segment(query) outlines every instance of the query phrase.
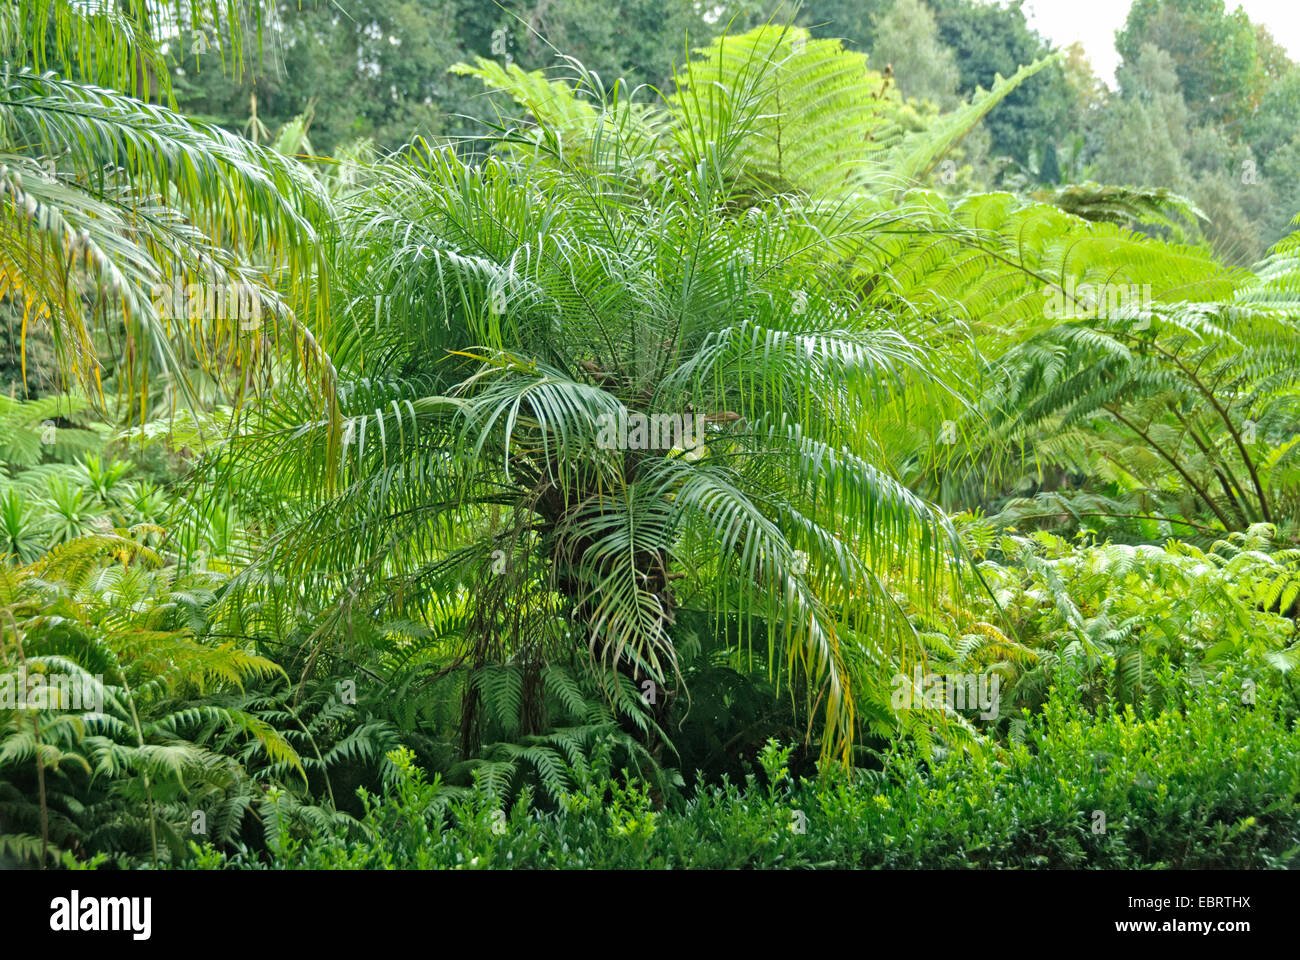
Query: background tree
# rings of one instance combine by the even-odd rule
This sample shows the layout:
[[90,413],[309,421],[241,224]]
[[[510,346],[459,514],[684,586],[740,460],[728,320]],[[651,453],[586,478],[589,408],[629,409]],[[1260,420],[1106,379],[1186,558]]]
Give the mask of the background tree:
[[1171,55],[1148,43],[1134,60],[1120,67],[1118,78],[1122,95],[1112,99],[1102,121],[1101,139],[1105,146],[1103,153],[1097,158],[1093,174],[1096,179],[1105,183],[1141,186],[1162,185],[1174,190],[1186,190],[1191,184],[1186,154],[1190,143],[1189,116]]
[[957,91],[960,81],[954,52],[940,42],[934,14],[922,0],[896,0],[893,6],[875,21],[875,32],[869,61],[876,70],[889,65],[900,90],[905,96],[930,100],[942,109],[951,109],[958,100]]
[[[447,72],[453,64],[483,55],[531,69],[561,66],[560,53],[574,57],[609,83],[623,76],[632,85],[664,85],[690,46],[706,42],[729,23],[740,31],[759,17],[757,3],[730,2],[708,12],[694,0],[367,0],[338,4],[317,0],[280,3],[277,18],[265,31],[263,68],[258,76],[234,77],[193,56],[181,56],[175,70],[177,96],[186,109],[233,130],[246,129],[253,107],[264,126],[273,130],[312,107],[312,144],[326,156],[350,139],[373,138],[381,149],[396,149],[418,135],[427,139],[484,135],[483,121],[495,122],[505,104],[473,82]],[[190,52],[195,38],[187,31],[177,44],[181,52]]]
[[460,79],[446,75],[446,67],[463,55],[459,6],[447,0],[364,0],[342,6],[312,1],[281,3],[276,20],[265,27],[261,70],[256,74],[236,75],[222,69],[213,53],[197,54],[193,51],[208,45],[192,31],[182,31],[172,75],[178,101],[188,112],[265,141],[271,132],[310,108],[312,145],[326,157],[347,141],[369,137],[391,150],[419,135],[428,137],[465,132],[466,123],[456,115],[474,111],[470,98],[476,92]]
[[[1010,76],[1019,65],[1032,62],[1052,52],[1050,43],[1029,27],[1019,0],[1005,4],[983,3],[972,0],[936,0],[932,3],[942,42],[954,50],[961,78],[958,92],[967,97],[977,86],[990,87],[996,75]],[[1005,155],[1024,166],[1035,155],[1041,156],[1048,142],[1059,145],[1068,127],[1073,97],[1062,67],[1054,65],[1011,95],[1001,107],[984,122],[990,132],[990,149],[995,157]]]
[[800,24],[808,29],[813,37],[838,39],[842,41],[846,49],[866,52],[871,50],[875,42],[877,20],[886,15],[894,5],[894,0],[808,0],[800,6],[798,18]]
[[[1256,29],[1241,7],[1228,14],[1223,0],[1134,0],[1123,28],[1116,35],[1116,47],[1126,63],[1138,61],[1146,44],[1152,44],[1168,53],[1195,122],[1237,124],[1254,110],[1267,72],[1261,61]],[[1270,69],[1276,69],[1276,50],[1270,52]]]
[[1192,199],[1206,216],[1200,230],[1226,260],[1243,265],[1254,263],[1284,234],[1295,211],[1295,126],[1279,119],[1293,106],[1297,88],[1293,70],[1270,82],[1260,108],[1254,108],[1244,122],[1226,124],[1209,121],[1189,105],[1178,76],[1176,59],[1166,50],[1147,43],[1135,58],[1124,61],[1118,72],[1119,92],[1108,97],[1104,107],[1094,112],[1090,177],[1106,183],[1171,189]]

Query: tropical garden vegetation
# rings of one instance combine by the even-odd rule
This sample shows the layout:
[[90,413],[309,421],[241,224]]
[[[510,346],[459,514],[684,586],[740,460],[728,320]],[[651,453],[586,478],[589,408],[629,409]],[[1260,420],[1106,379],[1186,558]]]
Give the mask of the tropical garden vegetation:
[[[37,868],[968,867],[1288,867],[1300,852],[1300,233],[1292,233],[1296,69],[1267,34],[1209,0],[1136,0],[1123,35],[1121,92],[1100,94],[1076,55],[1046,47],[1012,7],[939,0],[761,10],[753,4],[359,2],[342,6],[14,0],[0,9],[0,377],[0,864]],[[1116,160],[1157,114],[1171,125],[1165,170]],[[1263,180],[1225,187],[1240,157]],[[354,70],[335,103],[310,99]],[[1228,61],[1183,55],[1194,40]]]

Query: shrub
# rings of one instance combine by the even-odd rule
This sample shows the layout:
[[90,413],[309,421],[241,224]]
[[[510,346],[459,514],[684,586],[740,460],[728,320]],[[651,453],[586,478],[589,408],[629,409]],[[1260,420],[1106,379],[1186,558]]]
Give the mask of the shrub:
[[[1054,688],[1042,712],[1015,720],[1012,740],[973,751],[923,757],[915,745],[900,745],[883,757],[883,769],[795,782],[788,774],[789,751],[773,743],[759,756],[765,776],[698,788],[676,808],[657,810],[641,782],[610,775],[607,745],[554,813],[535,810],[526,791],[507,810],[485,781],[460,793],[428,780],[405,750],[391,755],[398,776],[382,797],[364,794],[365,816],[351,826],[302,838],[282,837],[269,864],[279,868],[808,868],[1258,868],[1290,865],[1300,849],[1300,733],[1285,720],[1275,690],[1262,691],[1257,704],[1243,703],[1231,680],[1192,688],[1165,670],[1165,707],[1144,717],[1131,705],[1088,711],[1068,688]],[[247,850],[227,860],[199,850],[205,866],[266,866]]]

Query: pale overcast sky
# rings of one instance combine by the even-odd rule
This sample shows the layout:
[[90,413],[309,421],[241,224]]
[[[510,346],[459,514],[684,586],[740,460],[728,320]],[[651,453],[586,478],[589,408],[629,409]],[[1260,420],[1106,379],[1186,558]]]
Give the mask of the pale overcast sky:
[[[1098,77],[1113,87],[1114,71],[1118,63],[1118,55],[1114,48],[1114,34],[1125,23],[1131,0],[1027,0],[1024,7],[1032,27],[1059,46],[1066,46],[1080,40]],[[1226,7],[1231,11],[1241,6],[1254,23],[1263,23],[1294,60],[1300,56],[1300,0],[1227,0]]]

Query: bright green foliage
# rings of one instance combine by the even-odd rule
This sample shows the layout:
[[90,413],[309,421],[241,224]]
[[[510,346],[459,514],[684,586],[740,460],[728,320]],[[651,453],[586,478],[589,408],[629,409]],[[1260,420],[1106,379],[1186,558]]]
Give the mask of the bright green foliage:
[[1206,550],[1172,539],[1165,547],[1106,543],[1075,545],[1048,533],[993,538],[989,527],[973,521],[961,525],[980,561],[976,568],[989,593],[966,609],[922,621],[934,671],[993,670],[1001,675],[1002,716],[1023,706],[1038,707],[1052,683],[1062,684],[1062,670],[1085,702],[1141,703],[1154,695],[1153,677],[1160,662],[1171,661],[1194,684],[1230,669],[1251,687],[1279,681],[1300,659],[1300,635],[1288,614],[1300,593],[1300,551],[1274,548],[1273,530],[1264,524],[1218,542]]
[[[233,754],[216,752],[208,742],[216,731],[227,730],[250,742],[269,759],[302,771],[299,757],[278,731],[246,712],[214,705],[210,694],[279,672],[273,663],[231,642],[205,642],[193,636],[215,584],[209,574],[180,580],[157,568],[158,557],[135,541],[112,533],[76,538],[52,550],[33,566],[0,568],[0,615],[4,622],[0,685],[13,700],[0,713],[0,805],[5,826],[1,853],[42,863],[66,850],[84,857],[101,851],[155,862],[184,850],[190,808],[185,799],[248,789],[239,784],[248,777]],[[56,677],[72,678],[79,687],[67,702],[50,687]],[[18,703],[37,674],[44,678],[45,696]]]
[[[989,91],[977,87],[969,102],[941,115],[905,102],[886,76],[868,67],[865,56],[842,49],[839,41],[814,39],[801,28],[768,26],[737,36],[723,35],[677,70],[675,93],[666,100],[666,115],[657,116],[648,107],[628,100],[626,87],[604,91],[596,78],[579,70],[586,89],[482,58],[453,70],[479,77],[492,88],[506,92],[536,120],[531,139],[563,157],[609,139],[622,148],[595,151],[625,165],[637,162],[637,155],[676,145],[649,176],[668,175],[674,162],[697,162],[712,153],[728,160],[743,158],[745,174],[761,182],[763,192],[802,191],[819,198],[839,199],[866,190],[889,190],[925,176],[997,104],[1051,61],[1044,60],[1024,67],[1008,78],[997,76]],[[592,101],[593,94],[605,109],[598,111]]]
[[[642,786],[610,780],[608,760],[551,814],[531,810],[527,796],[507,807],[484,785],[468,793],[451,793],[437,779],[430,784],[405,754],[393,757],[400,775],[383,797],[366,796],[366,815],[355,829],[284,837],[273,865],[278,868],[502,869],[507,868],[627,869],[846,868],[1255,868],[1293,865],[1300,836],[1296,807],[1300,744],[1272,699],[1249,707],[1214,690],[1187,697],[1187,704],[1142,718],[1130,710],[1101,710],[1095,718],[1058,690],[1041,715],[1023,720],[1017,741],[987,759],[955,754],[927,763],[906,748],[890,754],[884,769],[844,779],[794,783],[784,766],[789,750],[772,743],[762,752],[763,780],[750,775],[745,786],[702,787],[681,807],[656,812]],[[209,868],[258,865],[243,854],[228,861],[200,849],[199,858]]]
[[101,450],[104,442],[101,433],[85,415],[91,405],[82,398],[66,396],[51,396],[29,401],[0,396],[0,459],[11,470],[35,466],[45,460],[67,462],[76,456]]
[[[1258,522],[1278,523],[1289,537],[1300,527],[1300,464],[1296,430],[1300,422],[1300,334],[1290,301],[1296,281],[1292,260],[1283,248],[1258,276],[1247,278],[1220,301],[1165,306],[1130,295],[1138,288],[1128,287],[1123,305],[1073,305],[1062,321],[1014,346],[990,369],[986,411],[997,437],[1030,444],[1039,462],[1094,477],[1112,500],[1130,505],[1115,512],[1186,519],[1208,511],[1225,532]],[[1066,492],[1054,492],[1053,501],[1068,501]]]
[[[670,82],[673,63],[726,26],[742,4],[733,3],[717,21],[705,20],[703,7],[693,0],[349,0],[342,5],[323,0],[279,5],[263,40],[258,76],[223,70],[211,57],[183,57],[173,67],[173,87],[185,112],[251,134],[287,123],[313,106],[312,138],[322,154],[336,156],[354,137],[373,139],[382,150],[395,150],[417,138],[471,138],[484,134],[484,124],[497,121],[496,110],[510,108],[501,98],[486,98],[475,81],[446,74],[451,65],[483,55],[530,70],[557,67],[561,53],[576,58],[610,84],[622,77],[632,88],[646,84],[663,87]],[[178,45],[188,51],[197,33],[184,31]],[[256,57],[252,37],[245,40],[250,62]],[[755,11],[743,21],[766,19]]]

